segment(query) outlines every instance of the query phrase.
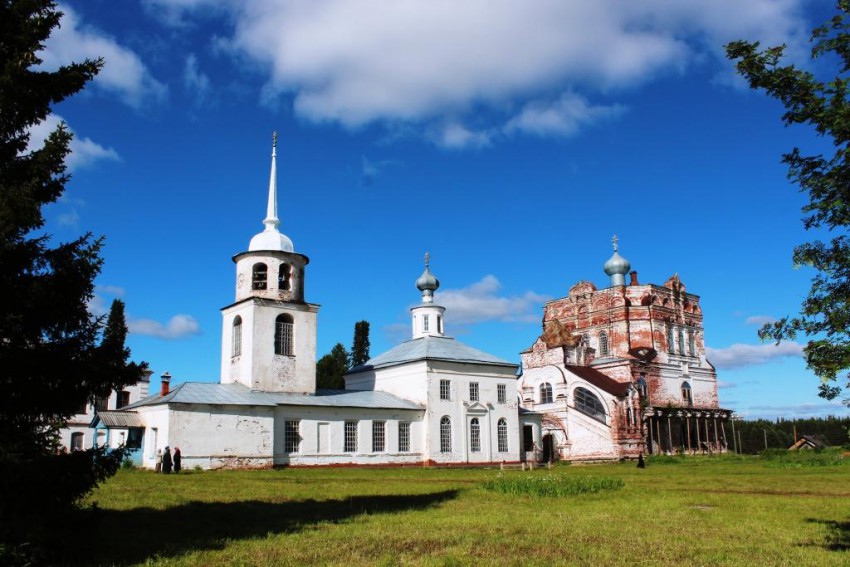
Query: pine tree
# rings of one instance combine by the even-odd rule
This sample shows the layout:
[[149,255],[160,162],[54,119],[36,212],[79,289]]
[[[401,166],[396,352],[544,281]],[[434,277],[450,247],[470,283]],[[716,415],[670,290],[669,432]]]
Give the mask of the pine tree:
[[316,385],[318,389],[344,389],[344,383],[343,376],[349,368],[349,363],[350,359],[349,354],[341,343],[337,343],[332,349],[330,353],[318,360],[316,369],[317,375]]
[[355,323],[354,335],[351,354],[351,365],[354,367],[363,364],[369,360],[370,356],[369,352],[370,346],[369,332],[370,326],[368,321],[363,320]]
[[52,30],[58,26],[61,14],[50,0],[0,0],[0,392],[0,512],[0,563],[15,561],[15,549],[46,550],[51,533],[49,523],[56,522],[101,480],[116,470],[122,454],[107,455],[104,450],[90,450],[68,455],[55,454],[55,432],[83,403],[140,380],[147,365],[128,363],[129,352],[124,345],[123,303],[114,304],[105,330],[102,318],[93,317],[87,309],[102,262],[100,254],[103,239],[87,234],[70,242],[56,244],[44,230],[43,207],[58,200],[69,178],[64,161],[69,152],[71,134],[63,124],[50,134],[41,148],[28,149],[30,130],[48,117],[52,106],[82,89],[99,71],[103,61],[72,63],[50,72],[39,68],[38,54]]

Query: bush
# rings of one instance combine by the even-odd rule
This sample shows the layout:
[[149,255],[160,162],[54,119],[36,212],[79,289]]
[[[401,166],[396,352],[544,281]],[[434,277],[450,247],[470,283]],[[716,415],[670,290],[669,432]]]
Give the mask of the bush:
[[760,457],[766,461],[767,466],[781,468],[815,467],[832,466],[847,464],[848,460],[843,458],[842,451],[840,448],[827,448],[825,449],[816,449],[796,451],[778,450],[771,449],[760,452]]
[[484,489],[511,495],[529,494],[535,496],[557,497],[568,496],[605,491],[618,490],[625,486],[624,480],[601,477],[579,477],[548,473],[540,475],[524,473],[513,475],[506,475],[500,472],[495,478],[485,481],[483,485]]

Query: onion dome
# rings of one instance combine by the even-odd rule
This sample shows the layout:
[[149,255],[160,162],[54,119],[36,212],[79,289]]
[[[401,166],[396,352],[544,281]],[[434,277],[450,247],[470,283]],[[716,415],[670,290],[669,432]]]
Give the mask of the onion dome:
[[425,259],[425,269],[421,276],[417,279],[415,284],[418,290],[422,292],[422,301],[429,303],[433,301],[433,292],[439,288],[440,284],[438,279],[431,273],[429,268],[430,258],[430,254],[426,252]]
[[263,232],[259,233],[252,238],[249,245],[249,251],[273,251],[294,252],[293,242],[287,236],[278,231],[278,227],[280,223],[277,213],[277,186],[276,163],[276,152],[277,132],[273,137],[273,146],[267,212],[266,217],[263,221],[265,228]]
[[614,254],[605,263],[603,267],[605,272],[611,279],[611,285],[616,286],[625,285],[625,275],[629,273],[631,266],[629,262],[618,253],[618,239],[616,235],[612,239]]

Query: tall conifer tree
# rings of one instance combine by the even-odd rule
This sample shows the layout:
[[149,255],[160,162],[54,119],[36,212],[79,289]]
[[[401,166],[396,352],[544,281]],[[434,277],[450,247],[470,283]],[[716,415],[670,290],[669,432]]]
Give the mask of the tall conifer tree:
[[352,367],[363,364],[369,360],[370,356],[370,339],[369,337],[370,325],[368,321],[363,320],[356,323],[355,325],[353,342],[351,354],[351,363]]
[[0,563],[12,562],[16,549],[45,550],[51,534],[49,522],[56,522],[101,480],[116,470],[122,454],[107,455],[104,450],[90,450],[71,455],[56,455],[55,432],[84,403],[140,380],[147,365],[128,363],[129,352],[124,345],[123,303],[114,305],[105,330],[102,319],[91,315],[87,309],[94,292],[94,280],[100,270],[102,239],[87,234],[68,243],[56,243],[44,231],[43,207],[58,200],[69,178],[65,164],[72,135],[63,124],[50,134],[41,147],[29,148],[30,131],[48,117],[53,106],[83,88],[100,70],[103,61],[87,60],[66,65],[52,72],[41,68],[38,55],[51,32],[59,25],[61,14],[50,0],[0,0],[0,392],[0,543]]

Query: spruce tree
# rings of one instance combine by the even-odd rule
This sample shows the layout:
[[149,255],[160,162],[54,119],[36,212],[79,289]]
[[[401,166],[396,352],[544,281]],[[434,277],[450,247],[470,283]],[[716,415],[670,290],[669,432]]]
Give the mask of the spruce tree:
[[370,356],[369,350],[370,346],[369,332],[370,326],[368,321],[363,320],[356,323],[355,325],[353,342],[351,354],[351,365],[354,367],[363,364],[369,360]]
[[343,376],[349,368],[349,363],[350,359],[349,354],[341,343],[337,343],[332,349],[330,353],[322,357],[317,363],[317,377],[316,384],[318,389],[344,389],[344,383]]
[[[92,316],[87,309],[102,262],[100,254],[103,239],[87,234],[67,243],[56,243],[44,230],[43,207],[58,200],[69,178],[65,164],[72,134],[61,124],[39,148],[28,148],[31,129],[47,118],[53,106],[82,89],[99,71],[103,61],[84,60],[50,71],[39,68],[38,53],[62,16],[49,0],[0,0],[0,392],[0,517],[0,563],[28,560],[39,563],[38,551],[58,546],[49,525],[58,523],[101,480],[116,470],[122,454],[93,449],[68,455],[56,454],[56,431],[84,403],[140,380],[146,365],[128,363],[129,352],[124,345],[123,303],[114,304],[105,330],[103,318]],[[28,559],[17,553],[27,548]]]

